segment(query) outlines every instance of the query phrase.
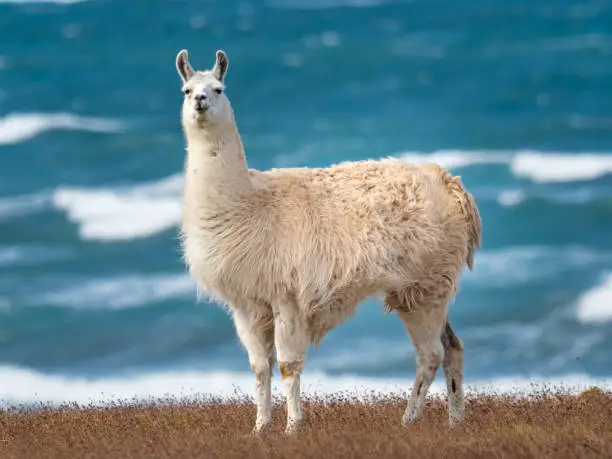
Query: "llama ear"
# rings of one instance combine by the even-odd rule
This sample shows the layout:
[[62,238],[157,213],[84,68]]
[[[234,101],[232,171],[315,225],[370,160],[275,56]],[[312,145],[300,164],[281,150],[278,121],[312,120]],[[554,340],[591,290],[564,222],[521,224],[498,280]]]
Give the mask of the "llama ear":
[[194,74],[195,72],[191,66],[188,60],[188,51],[184,49],[177,54],[176,60],[176,65],[178,72],[184,83],[188,81]]
[[225,76],[227,72],[228,64],[228,58],[225,52],[221,50],[216,51],[216,62],[212,70],[213,75],[220,81],[223,81]]

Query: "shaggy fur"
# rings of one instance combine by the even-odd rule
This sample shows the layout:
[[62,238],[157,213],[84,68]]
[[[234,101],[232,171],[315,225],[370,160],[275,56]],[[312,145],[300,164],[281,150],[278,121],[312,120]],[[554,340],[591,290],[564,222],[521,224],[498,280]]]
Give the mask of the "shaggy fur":
[[417,376],[404,418],[405,423],[420,417],[426,393],[441,363],[449,386],[449,415],[452,423],[462,420],[464,408],[462,382],[462,345],[448,324],[447,307],[456,292],[463,265],[473,268],[474,248],[481,244],[481,220],[473,197],[462,187],[461,180],[435,164],[409,165],[394,158],[343,163],[326,168],[290,168],[259,171],[248,167],[230,103],[223,90],[229,59],[221,50],[211,71],[193,71],[184,49],[178,54],[176,63],[185,95],[182,113],[182,124],[187,143],[182,234],[185,261],[198,284],[209,296],[230,306],[239,338],[247,350],[257,383],[257,432],[269,423],[271,410],[270,381],[275,352],[285,382],[288,407],[287,432],[293,432],[302,418],[299,396],[299,379],[309,345],[319,343],[326,333],[353,314],[358,304],[371,295],[382,295],[386,309],[397,312],[405,324],[417,351]]

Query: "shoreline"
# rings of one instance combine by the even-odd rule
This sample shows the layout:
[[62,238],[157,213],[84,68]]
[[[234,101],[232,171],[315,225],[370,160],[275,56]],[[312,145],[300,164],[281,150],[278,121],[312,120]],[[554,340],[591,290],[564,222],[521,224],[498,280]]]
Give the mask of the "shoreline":
[[[85,405],[92,403],[104,405],[121,400],[131,400],[135,403],[144,402],[152,398],[169,397],[184,399],[192,397],[199,401],[199,394],[206,393],[220,400],[227,400],[237,395],[253,397],[255,393],[255,378],[251,371],[195,370],[168,370],[127,373],[97,377],[91,377],[41,372],[26,368],[0,365],[0,380],[5,382],[0,387],[0,410],[10,405],[40,403],[59,405],[63,403],[74,402]],[[612,392],[612,377],[597,377],[582,373],[569,373],[550,377],[538,375],[512,375],[478,379],[464,379],[465,394],[522,395],[550,387],[572,394],[577,394],[593,386]],[[314,370],[306,370],[302,376],[302,394],[325,397],[339,392],[349,391],[353,393],[386,395],[410,392],[415,376],[407,373],[405,377],[369,377],[352,374],[332,375]],[[446,395],[446,389],[443,375],[438,374],[429,391],[431,395]],[[275,367],[272,382],[273,395],[282,396],[284,390],[281,377]]]

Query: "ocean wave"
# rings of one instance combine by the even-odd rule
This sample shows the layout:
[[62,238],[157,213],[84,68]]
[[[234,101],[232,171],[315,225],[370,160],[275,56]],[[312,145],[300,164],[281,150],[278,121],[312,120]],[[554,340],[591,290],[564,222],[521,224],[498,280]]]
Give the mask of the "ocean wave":
[[71,252],[67,249],[63,248],[57,248],[41,246],[0,246],[0,267],[6,266],[29,265],[37,264],[64,259],[69,256]]
[[612,173],[612,154],[546,154],[533,152],[517,154],[512,160],[511,169],[515,176],[522,178],[527,178],[537,183],[584,181],[596,179]]
[[456,150],[439,150],[431,153],[413,152],[404,152],[398,155],[399,158],[408,163],[415,164],[426,162],[433,162],[445,168],[454,169],[473,165],[508,164],[512,158],[511,154],[507,152],[467,151]]
[[269,6],[281,9],[310,10],[320,10],[351,7],[355,8],[360,7],[372,7],[391,3],[395,3],[398,1],[386,0],[304,0],[269,0],[266,2]]
[[79,234],[82,239],[107,241],[124,240],[147,237],[175,226],[179,223],[181,214],[180,197],[183,180],[179,173],[157,181],[126,187],[93,189],[85,188],[61,187],[54,192],[52,199],[54,206],[68,215],[69,220],[79,225]]
[[504,190],[500,192],[497,199],[499,203],[503,206],[509,207],[514,206],[520,204],[526,200],[527,198],[525,191],[518,189],[514,189],[512,190]]
[[0,0],[0,4],[35,4],[39,3],[62,4],[73,4],[80,3],[91,0]]
[[64,130],[77,130],[104,133],[111,133],[120,132],[124,126],[121,122],[111,119],[79,116],[71,113],[11,113],[0,119],[0,145],[13,144],[25,141],[47,131],[63,129]]
[[580,246],[567,246],[563,247],[545,246],[514,246],[508,248],[493,250],[482,250],[477,252],[473,271],[464,276],[462,282],[471,283],[493,287],[508,286],[550,277],[564,271],[592,265],[598,263],[608,263],[611,258],[612,254]]
[[147,306],[154,302],[162,301],[172,298],[185,297],[191,294],[196,297],[196,285],[187,274],[156,274],[147,276],[141,275],[131,275],[102,279],[87,280],[82,282],[72,281],[73,285],[35,295],[28,299],[28,303],[39,305],[49,305],[77,309],[121,309]]
[[[562,190],[538,190],[536,191],[524,189],[509,189],[499,192],[497,198],[498,203],[503,206],[508,207],[519,205],[530,199],[537,199],[552,203],[565,204],[586,204],[599,199],[607,199],[612,198],[612,188],[608,187],[582,187],[574,186],[570,189]],[[490,191],[487,196],[492,194]]]
[[604,323],[612,321],[612,273],[608,273],[604,278],[602,283],[584,293],[578,300],[577,309],[577,316],[581,323],[586,324]]
[[522,178],[538,183],[556,183],[593,180],[612,173],[612,154],[604,153],[599,154],[587,153],[550,153],[526,150],[520,150],[515,152],[505,151],[485,151],[440,150],[429,153],[415,152],[406,152],[395,155],[408,163],[434,162],[445,168],[456,169],[477,165],[493,165],[498,164],[507,165],[515,177]]
[[42,192],[28,195],[23,195],[0,198],[0,218],[5,219],[17,217],[37,212],[49,205],[50,199],[47,193]]
[[[0,389],[0,404],[27,403],[39,402],[53,404],[76,402],[80,404],[104,404],[115,401],[134,403],[154,398],[201,398],[202,395],[229,398],[237,394],[253,397],[254,377],[251,373],[226,371],[181,371],[144,373],[127,376],[92,378],[43,373],[29,369],[11,366],[0,366],[0,380],[4,381]],[[506,377],[475,381],[465,380],[466,393],[514,394],[520,396],[527,396],[546,386],[563,387],[568,393],[579,392],[593,386],[608,389],[612,387],[612,379],[596,378],[579,374],[570,374],[554,378],[544,378]],[[330,376],[323,373],[305,372],[302,377],[303,394],[316,397],[343,391],[351,391],[365,402],[374,394],[405,394],[411,385],[412,379],[396,379],[370,378],[350,375],[340,376]],[[438,377],[431,386],[431,394],[443,395],[446,391],[443,378]],[[282,397],[284,389],[278,377],[273,377],[273,395]]]

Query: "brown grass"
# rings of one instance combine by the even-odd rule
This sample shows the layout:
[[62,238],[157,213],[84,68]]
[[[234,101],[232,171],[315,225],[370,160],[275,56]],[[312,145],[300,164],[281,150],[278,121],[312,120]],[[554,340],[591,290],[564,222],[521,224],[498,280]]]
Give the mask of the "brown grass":
[[468,398],[468,419],[463,426],[452,430],[448,428],[446,404],[442,399],[430,398],[423,420],[406,428],[399,423],[406,403],[401,397],[378,396],[370,403],[358,403],[354,396],[343,394],[317,401],[305,401],[305,427],[296,438],[283,438],[285,406],[275,406],[273,426],[262,438],[249,434],[254,421],[254,405],[245,399],[222,403],[214,400],[184,401],[160,400],[139,404],[122,403],[104,407],[63,406],[58,408],[38,407],[28,409],[12,407],[0,414],[0,458],[146,458],[169,457],[192,458],[337,458],[341,457],[396,458],[577,458],[612,457],[612,393],[591,389],[577,396],[548,390],[522,400],[509,396],[472,396]]

